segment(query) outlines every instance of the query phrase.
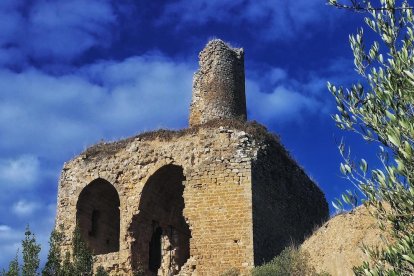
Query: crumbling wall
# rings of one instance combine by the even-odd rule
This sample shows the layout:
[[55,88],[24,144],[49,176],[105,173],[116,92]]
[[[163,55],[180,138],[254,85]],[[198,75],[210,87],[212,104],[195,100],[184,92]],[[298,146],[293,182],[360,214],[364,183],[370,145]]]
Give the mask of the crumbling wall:
[[214,119],[246,119],[245,77],[244,74],[244,54],[243,49],[232,48],[221,40],[216,39],[209,42],[199,56],[199,61],[200,69],[195,73],[193,81],[193,94],[190,109],[190,117],[189,121],[190,127],[195,125],[202,124]]
[[139,212],[134,218],[130,226],[129,231],[134,233],[135,242],[132,246],[132,260],[133,268],[138,269],[139,264],[150,264],[144,268],[146,275],[155,275],[159,272],[163,275],[179,272],[190,256],[189,247],[189,240],[191,237],[191,233],[183,215],[184,203],[183,193],[184,187],[183,182],[185,178],[182,167],[174,165],[166,165],[157,170],[148,180],[143,189],[140,197]]
[[[156,172],[167,166],[178,166],[183,169],[182,196],[185,205],[182,212],[182,221],[178,223],[164,218],[157,219],[163,221],[162,251],[163,264],[167,264],[158,271],[158,275],[166,275],[170,253],[179,255],[178,250],[186,244],[181,241],[171,247],[173,239],[168,231],[168,225],[187,224],[190,236],[189,241],[190,257],[182,267],[178,267],[175,272],[181,275],[190,275],[194,273],[201,275],[218,275],[233,266],[246,273],[253,265],[253,250],[251,200],[251,180],[250,161],[255,153],[254,139],[250,138],[244,131],[218,127],[216,128],[199,128],[196,133],[190,131],[181,135],[168,134],[166,140],[156,135],[152,136],[145,135],[128,140],[124,143],[118,142],[116,149],[110,144],[106,147],[101,145],[90,149],[65,165],[60,181],[58,201],[57,225],[62,224],[66,238],[62,246],[69,250],[71,243],[71,237],[76,221],[76,206],[80,193],[95,179],[103,179],[111,183],[119,194],[120,206],[120,228],[119,251],[95,256],[96,265],[102,265],[113,275],[129,275],[139,266],[148,267],[148,258],[135,257],[140,254],[149,254],[143,250],[138,250],[137,243],[143,242],[139,235],[150,237],[141,244],[141,249],[147,247],[154,227],[148,223],[152,218],[144,220],[143,224],[139,224],[140,204],[152,198],[145,195],[144,189]],[[178,216],[175,211],[167,211],[159,214]],[[146,212],[151,212],[150,204],[146,207]],[[162,178],[160,182],[166,181],[170,184],[167,178]],[[179,203],[165,208],[175,208]],[[152,211],[157,214],[157,206]],[[174,227],[177,231],[181,227]]]

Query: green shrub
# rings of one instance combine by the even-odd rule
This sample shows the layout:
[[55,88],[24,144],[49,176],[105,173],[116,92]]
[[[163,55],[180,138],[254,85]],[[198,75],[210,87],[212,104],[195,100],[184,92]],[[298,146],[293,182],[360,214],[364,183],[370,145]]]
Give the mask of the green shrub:
[[97,269],[96,274],[95,272],[95,276],[109,276],[109,275],[102,266],[99,266]]
[[316,273],[315,269],[308,263],[309,258],[309,254],[298,250],[295,246],[289,246],[282,251],[279,255],[269,262],[257,267],[252,270],[252,276],[270,276],[268,275],[277,276],[295,276],[299,275],[304,276],[308,276],[327,275],[329,274],[320,274]]

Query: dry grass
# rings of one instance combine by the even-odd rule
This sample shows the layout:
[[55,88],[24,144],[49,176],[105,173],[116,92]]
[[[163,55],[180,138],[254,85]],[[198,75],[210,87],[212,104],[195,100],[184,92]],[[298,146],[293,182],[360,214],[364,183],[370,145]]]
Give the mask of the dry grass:
[[232,130],[243,131],[250,135],[259,142],[263,142],[275,144],[278,148],[288,154],[287,152],[280,143],[278,136],[269,132],[266,127],[254,121],[249,122],[240,120],[219,119],[213,120],[206,123],[189,128],[178,130],[171,130],[161,129],[154,131],[145,132],[125,139],[113,142],[101,142],[90,147],[82,153],[85,157],[87,159],[98,157],[103,157],[113,155],[123,149],[129,144],[138,139],[142,141],[151,141],[155,140],[164,141],[171,141],[187,135],[197,134],[202,129],[217,129],[221,127]]

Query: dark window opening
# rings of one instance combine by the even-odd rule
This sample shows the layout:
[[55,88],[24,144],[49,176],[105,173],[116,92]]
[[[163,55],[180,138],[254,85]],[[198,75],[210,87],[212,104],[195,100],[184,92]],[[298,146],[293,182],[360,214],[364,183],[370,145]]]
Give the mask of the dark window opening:
[[93,237],[96,236],[97,236],[98,230],[99,221],[100,213],[98,210],[94,210],[92,211],[91,222],[91,229],[89,233],[89,235]]
[[155,272],[159,271],[158,270],[161,266],[162,253],[161,242],[162,231],[161,227],[157,227],[152,236],[149,246],[149,267],[150,271]]

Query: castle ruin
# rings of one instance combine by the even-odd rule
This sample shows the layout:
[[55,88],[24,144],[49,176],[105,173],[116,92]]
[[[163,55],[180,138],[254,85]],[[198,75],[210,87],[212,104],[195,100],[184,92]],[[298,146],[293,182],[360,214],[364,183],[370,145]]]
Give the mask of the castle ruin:
[[56,225],[61,225],[65,238],[63,245],[64,250],[70,250],[73,232],[77,222],[83,238],[94,255],[95,265],[101,265],[112,275],[133,275],[134,271],[144,270],[145,275],[218,275],[233,267],[245,275],[254,266],[270,260],[293,241],[300,242],[319,224],[328,217],[328,208],[324,195],[289,155],[277,138],[256,122],[247,122],[244,76],[244,53],[242,49],[234,49],[220,40],[211,40],[200,54],[200,68],[194,77],[192,102],[190,109],[189,128],[177,131],[163,130],[148,132],[120,141],[94,145],[64,165],[59,184]]

